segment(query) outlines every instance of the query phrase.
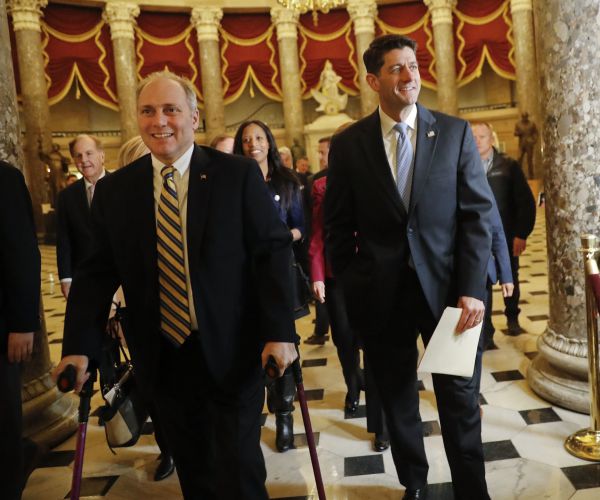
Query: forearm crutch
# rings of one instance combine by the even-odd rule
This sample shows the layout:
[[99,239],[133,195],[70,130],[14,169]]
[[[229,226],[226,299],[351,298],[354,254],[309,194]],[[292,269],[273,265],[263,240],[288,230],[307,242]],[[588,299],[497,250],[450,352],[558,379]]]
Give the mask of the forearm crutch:
[[[319,500],[326,500],[326,498],[314,437],[303,382],[302,371],[300,365],[300,357],[298,351],[298,356],[292,365],[292,371],[296,385],[298,400],[300,405],[307,442],[317,489]],[[280,370],[274,358],[270,356],[265,367],[265,372],[268,380],[273,381],[280,375]]]
[[[83,386],[79,394],[80,400],[76,446],[73,471],[70,496],[70,500],[79,500],[81,487],[82,475],[88,419],[89,418],[91,398],[93,393],[93,387],[96,377],[96,369],[90,370],[90,376]],[[64,393],[69,392],[74,389],[76,378],[76,367],[69,364],[59,376],[57,382],[58,389]]]

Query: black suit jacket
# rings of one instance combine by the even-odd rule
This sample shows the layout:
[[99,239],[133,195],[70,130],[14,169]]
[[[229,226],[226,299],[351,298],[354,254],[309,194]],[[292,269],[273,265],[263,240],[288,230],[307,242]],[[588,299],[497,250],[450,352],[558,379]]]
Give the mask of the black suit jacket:
[[534,197],[521,168],[515,160],[504,154],[500,153],[494,149],[494,156],[492,165],[487,174],[487,178],[495,198],[502,221],[503,228],[512,253],[512,241],[515,236],[526,240],[535,227],[536,206]]
[[[187,215],[187,241],[192,290],[199,327],[199,338],[208,369],[215,382],[233,387],[237,381],[259,368],[262,343],[267,340],[292,342],[295,336],[290,282],[291,235],[277,214],[261,174],[255,161],[196,146],[190,163]],[[159,329],[159,305],[153,172],[150,155],[145,156],[105,178],[96,188],[92,210],[94,246],[91,256],[82,263],[74,279],[67,304],[63,354],[84,354],[96,359],[111,299],[118,285],[122,283],[128,314],[125,335],[140,381],[151,389],[158,370],[162,341]]]
[[6,353],[8,332],[31,332],[39,329],[40,285],[40,258],[34,226],[30,196],[21,173],[15,168],[5,162],[0,161],[0,242],[0,314],[0,353]]
[[490,217],[492,197],[469,126],[464,120],[431,111],[417,104],[417,134],[413,181],[409,212],[403,206],[394,181],[384,148],[378,111],[354,124],[333,138],[329,155],[328,181],[325,202],[325,221],[327,233],[327,246],[334,275],[342,280],[347,296],[349,313],[354,323],[363,330],[378,330],[395,325],[395,301],[410,255],[429,306],[435,318],[439,318],[446,305],[456,306],[458,296],[469,296],[483,300],[485,296],[486,270],[491,248]]
[[84,179],[80,180],[62,190],[58,195],[56,207],[57,227],[57,259],[58,271],[60,279],[71,278],[85,256],[91,252],[92,245],[91,224],[91,213],[88,203]]

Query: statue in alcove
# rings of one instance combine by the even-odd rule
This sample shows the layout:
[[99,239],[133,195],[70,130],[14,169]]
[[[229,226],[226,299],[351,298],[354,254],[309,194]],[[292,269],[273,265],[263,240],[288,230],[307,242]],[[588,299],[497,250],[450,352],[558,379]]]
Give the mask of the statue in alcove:
[[340,76],[336,74],[331,62],[328,59],[320,76],[320,80],[318,90],[312,89],[310,93],[319,104],[316,111],[324,112],[327,115],[335,115],[344,110],[347,104],[348,95],[340,92],[338,85],[341,80]]
[[[534,150],[539,136],[537,128],[535,123],[529,119],[529,114],[523,111],[520,121],[517,122],[515,126],[514,135],[518,137],[519,141],[519,151],[520,149],[519,163],[524,171],[528,173],[528,178],[533,179],[535,174],[533,162]],[[523,160],[527,157],[527,171],[525,171]]]

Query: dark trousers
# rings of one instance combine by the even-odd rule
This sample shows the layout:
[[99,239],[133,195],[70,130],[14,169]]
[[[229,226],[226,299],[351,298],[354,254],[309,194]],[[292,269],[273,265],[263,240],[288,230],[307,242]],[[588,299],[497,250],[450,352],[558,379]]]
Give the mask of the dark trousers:
[[265,487],[266,473],[263,455],[260,446],[260,417],[264,399],[264,386],[258,361],[255,372],[245,374],[234,389],[219,387],[211,381],[195,331],[182,346],[176,349],[165,341],[161,353],[161,377],[155,391],[155,399],[161,426],[164,431],[175,462],[183,494],[186,500],[262,500],[268,499]]
[[493,296],[493,285],[488,282],[487,284],[486,291],[485,310],[483,323],[482,330],[482,336],[484,339],[484,346],[492,342],[495,329],[493,325],[492,318]]
[[[326,304],[331,324],[332,339],[337,350],[339,360],[350,397],[357,398],[362,384],[360,368],[360,352],[361,342],[357,333],[350,325],[348,318],[343,290],[340,284],[333,278],[327,278],[325,283],[326,295]],[[374,433],[384,433],[386,430],[381,403],[373,377],[367,360],[364,359],[364,376],[367,412],[367,431]]]
[[[415,272],[407,269],[396,301],[397,311],[393,323],[395,327],[385,331],[364,333],[365,354],[373,373],[382,402],[390,436],[392,454],[400,482],[407,488],[422,488],[427,482],[428,465],[424,448],[422,424],[420,414],[416,372],[418,353],[416,342],[418,331],[426,344],[431,338],[436,322],[428,306]],[[478,397],[478,383],[481,371],[481,348],[476,356],[474,376],[470,378],[433,374],[433,381],[445,450],[451,471],[455,500],[488,500],[481,435],[481,426]]]
[[357,334],[351,327],[348,319],[343,291],[339,283],[333,278],[327,278],[325,282],[326,298],[325,306],[326,305],[330,320],[332,340],[336,347],[348,393],[354,399],[358,398],[360,387],[360,364],[359,339]]
[[520,312],[519,303],[520,296],[519,273],[519,257],[512,256],[512,248],[509,247],[509,251],[511,268],[514,287],[513,293],[511,297],[504,297],[505,310],[505,314],[508,319],[516,320]]
[[329,330],[330,322],[328,312],[326,305],[322,303],[317,300],[315,303],[315,322],[314,335],[319,336],[325,336]]
[[19,364],[9,363],[5,353],[0,353],[0,464],[0,498],[4,500],[20,500],[23,487],[24,458],[23,454],[22,431],[21,374]]

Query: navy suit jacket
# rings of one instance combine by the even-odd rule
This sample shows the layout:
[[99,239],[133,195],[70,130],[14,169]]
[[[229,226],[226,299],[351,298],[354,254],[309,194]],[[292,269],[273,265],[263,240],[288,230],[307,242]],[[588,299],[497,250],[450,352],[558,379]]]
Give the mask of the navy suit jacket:
[[410,256],[428,304],[435,318],[439,318],[446,305],[456,306],[458,296],[469,296],[483,300],[486,294],[487,267],[491,249],[490,214],[492,207],[492,195],[468,124],[463,120],[426,109],[417,104],[417,133],[412,190],[408,214],[398,194],[384,148],[378,110],[334,136],[330,147],[328,179],[325,201],[325,222],[327,233],[327,247],[334,275],[343,282],[352,322],[360,329],[370,331],[396,326],[396,297]]
[[[187,239],[191,284],[204,359],[215,382],[234,388],[237,381],[260,369],[260,355],[263,341],[293,342],[295,334],[290,282],[291,234],[279,218],[255,160],[222,153],[213,149],[195,146],[190,165],[187,214]],[[122,285],[128,312],[124,332],[139,380],[151,390],[160,365],[160,349],[164,345],[160,331],[155,206],[151,156],[146,155],[103,180],[96,188],[92,210],[93,250],[90,257],[83,262],[74,278],[67,305],[63,354],[84,354],[97,359],[111,299],[118,285]]]
[[513,282],[511,266],[510,261],[509,250],[503,228],[502,221],[495,202],[491,215],[492,247],[492,252],[488,264],[488,283],[495,284],[499,280],[501,284]]
[[31,332],[39,329],[40,287],[40,279],[41,265],[32,212],[31,199],[22,174],[17,169],[5,162],[0,161],[0,239],[1,243],[0,248],[0,353],[6,353],[8,332]]

